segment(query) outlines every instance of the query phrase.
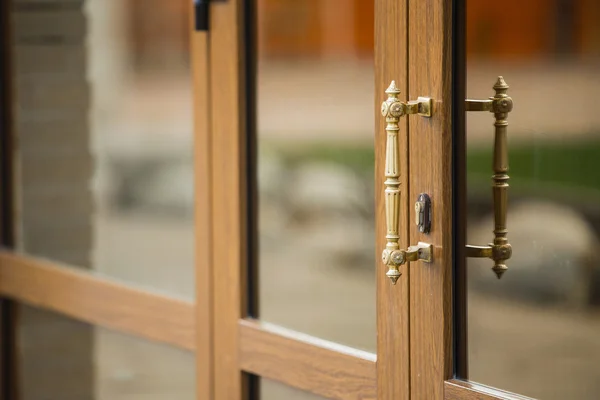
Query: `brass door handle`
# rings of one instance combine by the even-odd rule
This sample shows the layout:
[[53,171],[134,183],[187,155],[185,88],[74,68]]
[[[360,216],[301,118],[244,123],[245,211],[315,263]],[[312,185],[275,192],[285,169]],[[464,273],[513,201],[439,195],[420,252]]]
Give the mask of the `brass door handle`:
[[381,112],[386,121],[386,131],[387,137],[386,142],[385,179],[385,201],[387,234],[386,235],[386,246],[382,254],[383,263],[388,267],[387,275],[394,285],[401,275],[398,267],[409,261],[416,261],[420,259],[430,263],[432,255],[431,245],[420,243],[416,246],[412,246],[405,250],[400,250],[399,243],[400,189],[399,153],[398,144],[399,120],[403,115],[416,114],[426,117],[430,117],[432,112],[432,102],[430,98],[420,97],[415,101],[402,102],[399,98],[400,91],[393,80],[385,92],[389,96],[381,105]]
[[493,168],[492,182],[494,213],[494,237],[493,242],[486,246],[478,246],[466,245],[466,257],[480,257],[493,259],[494,263],[492,269],[499,279],[507,269],[505,262],[512,256],[512,246],[508,243],[506,222],[507,210],[507,193],[509,176],[507,174],[508,170],[507,121],[508,114],[513,108],[513,100],[507,94],[508,86],[501,75],[494,85],[495,95],[487,100],[466,100],[466,111],[488,111],[494,113],[495,121]]

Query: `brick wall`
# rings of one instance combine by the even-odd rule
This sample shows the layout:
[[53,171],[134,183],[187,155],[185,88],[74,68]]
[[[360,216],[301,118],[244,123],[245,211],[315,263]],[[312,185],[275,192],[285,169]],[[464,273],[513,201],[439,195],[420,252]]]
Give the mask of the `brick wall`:
[[[93,197],[89,187],[94,165],[90,150],[90,128],[88,123],[90,108],[90,88],[86,78],[86,36],[87,22],[83,10],[83,0],[12,0],[12,26],[15,126],[17,154],[16,160],[18,247],[22,252],[83,268],[91,268]],[[93,340],[93,328],[85,324],[73,321],[55,314],[23,306],[20,310],[20,323],[19,338],[21,394],[24,400],[50,399],[81,400],[94,399]]]

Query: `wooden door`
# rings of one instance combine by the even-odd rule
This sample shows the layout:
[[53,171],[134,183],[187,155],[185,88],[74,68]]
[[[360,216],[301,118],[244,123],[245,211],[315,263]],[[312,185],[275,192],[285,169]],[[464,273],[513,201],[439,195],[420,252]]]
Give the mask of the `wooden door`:
[[[420,193],[428,193],[432,200],[432,230],[428,236],[411,227],[410,243],[429,242],[435,247],[432,264],[411,264],[410,301],[410,337],[411,397],[419,399],[558,399],[567,398],[590,399],[598,397],[598,369],[594,367],[599,353],[597,308],[599,291],[597,246],[598,240],[598,106],[591,99],[598,83],[598,47],[592,44],[595,31],[586,23],[598,12],[597,6],[587,1],[560,1],[483,3],[475,0],[445,1],[411,2],[409,13],[409,97],[430,96],[435,102],[432,118],[409,119],[409,200],[414,202]],[[548,105],[558,101],[570,110],[560,113]],[[488,251],[467,246],[492,246]],[[505,251],[507,241],[512,247],[512,255]],[[507,207],[503,196],[507,191],[509,200]]]
[[[409,267],[399,268],[403,275],[394,287],[385,275],[387,268],[381,263],[381,251],[387,246],[384,195],[386,140],[385,122],[380,110],[391,80],[400,88],[402,101],[408,98],[407,49],[408,10],[406,1],[386,0],[366,2],[360,7],[340,7],[339,1],[232,1],[211,3],[210,63],[211,125],[211,237],[212,255],[214,399],[330,398],[335,399],[409,399]],[[407,178],[407,123],[405,118],[399,124],[397,155],[400,182]],[[408,247],[408,211],[399,213],[399,247]],[[400,193],[401,209],[407,210],[407,185]],[[375,39],[367,46],[369,31],[375,25]]]

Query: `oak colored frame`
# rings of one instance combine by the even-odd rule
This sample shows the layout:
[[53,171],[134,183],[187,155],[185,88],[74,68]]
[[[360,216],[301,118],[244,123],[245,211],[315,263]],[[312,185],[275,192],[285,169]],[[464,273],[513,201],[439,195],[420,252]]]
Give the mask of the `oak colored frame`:
[[[377,399],[407,399],[411,397],[410,374],[409,296],[410,292],[409,284],[412,270],[408,262],[399,268],[402,275],[395,285],[391,285],[380,259],[380,251],[385,248],[385,213],[383,192],[385,176],[385,151],[386,141],[385,122],[380,113],[381,102],[386,99],[385,90],[393,79],[401,91],[398,99],[405,102],[409,100],[408,63],[409,39],[409,0],[377,0],[375,4],[375,122],[375,187],[376,209],[375,218],[376,232],[377,310]],[[409,201],[409,177],[408,128],[409,118],[400,118],[398,134],[400,196],[399,235],[399,248],[407,248],[411,244],[409,239],[410,211],[412,205]]]
[[[198,400],[214,400],[213,383],[213,353],[212,339],[213,314],[212,267],[211,194],[211,168],[212,168],[210,123],[211,119],[211,105],[209,81],[210,77],[209,50],[209,32],[198,32],[194,30],[194,23],[190,23],[191,35],[190,45],[193,86],[194,124],[194,208],[195,221],[194,239],[195,251],[195,317],[194,326],[195,330],[196,368],[196,396]],[[189,13],[192,20],[194,14],[193,9]]]
[[453,167],[453,125],[452,110],[454,87],[452,78],[453,64],[453,1],[443,0],[410,2],[409,17],[409,97],[425,96],[434,99],[432,118],[413,118],[409,120],[410,187],[409,196],[414,201],[420,193],[427,193],[431,197],[432,211],[432,228],[429,234],[420,233],[413,223],[410,228],[411,245],[420,241],[432,244],[434,248],[433,262],[429,264],[415,263],[411,264],[410,287],[410,331],[411,397],[419,399],[438,400],[444,399],[444,381],[453,378],[453,300],[452,296],[453,260]]
[[74,319],[98,326],[168,344],[188,350],[194,350],[196,346],[196,333],[194,317],[195,309],[194,304],[183,300],[151,293],[95,276],[77,269],[59,265],[54,263],[8,252],[0,252],[0,296],[62,314]]
[[374,354],[295,332],[270,324],[248,319],[239,320],[240,350],[240,368],[247,372],[286,384],[293,387],[300,388],[331,399],[376,399],[376,358]]

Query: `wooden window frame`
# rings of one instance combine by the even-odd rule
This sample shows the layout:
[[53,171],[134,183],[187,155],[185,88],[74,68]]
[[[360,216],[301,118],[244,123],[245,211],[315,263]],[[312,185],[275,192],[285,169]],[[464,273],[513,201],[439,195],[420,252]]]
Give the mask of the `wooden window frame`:
[[165,343],[187,350],[194,350],[196,346],[196,333],[194,317],[195,305],[191,302],[149,292],[93,275],[77,269],[2,250],[0,254],[0,295],[11,300],[59,313],[74,319],[153,341]]
[[[168,344],[181,349],[195,352],[197,399],[212,399],[212,343],[210,205],[210,158],[208,70],[208,38],[205,32],[190,31],[190,39],[194,100],[194,128],[195,240],[195,271],[196,299],[191,301],[155,293],[76,269],[59,263],[13,252],[14,247],[13,166],[12,53],[10,37],[10,2],[2,2],[0,9],[0,29],[2,33],[0,79],[1,83],[0,102],[0,233],[0,337],[1,343],[0,366],[0,399],[18,399],[18,356],[16,338],[16,324],[17,304],[22,303],[61,314],[77,320],[147,340]],[[189,15],[193,17],[192,2]]]
[[[249,226],[254,211],[253,177],[253,145],[251,138],[254,120],[253,55],[253,31],[245,24],[255,11],[251,0],[229,0],[225,2],[213,2],[210,6],[209,58],[210,62],[211,136],[212,173],[211,182],[213,293],[213,358],[214,398],[225,399],[259,398],[258,386],[250,374],[260,375],[308,392],[336,399],[409,399],[408,279],[392,288],[386,275],[377,273],[377,320],[378,338],[376,359],[361,352],[305,335],[292,333],[255,320],[259,316],[255,296],[257,290],[255,261],[251,246],[253,239]],[[374,110],[378,110],[389,80],[395,79],[406,94],[407,73],[404,54],[407,50],[407,25],[394,22],[407,20],[407,0],[379,0],[375,8],[376,44],[375,54],[377,99]],[[383,188],[385,148],[384,122],[378,117],[375,128],[376,187]],[[385,224],[382,191],[376,191],[376,224],[378,247],[384,248]],[[400,233],[402,244],[408,246],[408,228]],[[400,151],[401,165],[407,166],[407,151]],[[381,62],[392,53],[401,55],[392,62]],[[408,211],[402,214],[401,225],[407,227]],[[407,123],[401,124],[401,138],[406,138]],[[374,255],[374,263],[381,272],[379,255]],[[406,266],[402,273],[411,274]],[[404,193],[403,204],[408,204]],[[292,92],[281,96],[293,96]]]

